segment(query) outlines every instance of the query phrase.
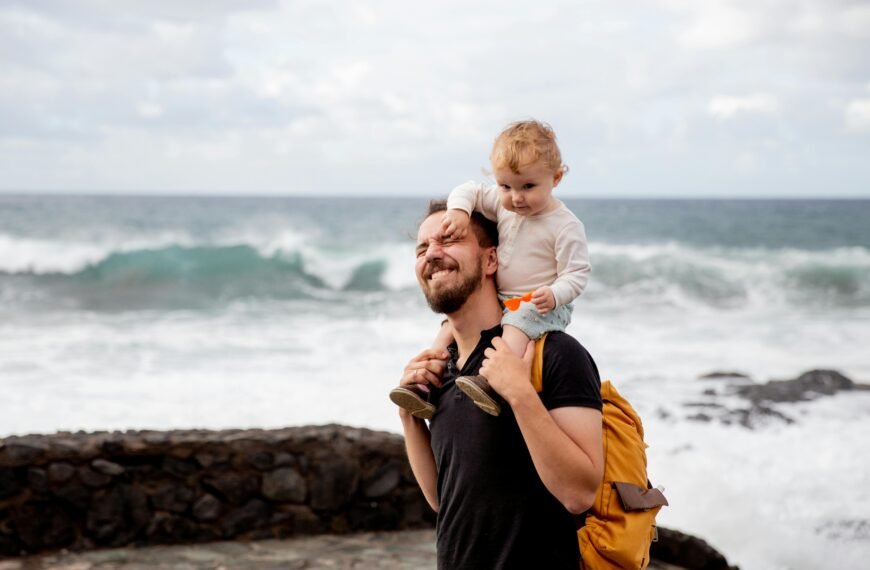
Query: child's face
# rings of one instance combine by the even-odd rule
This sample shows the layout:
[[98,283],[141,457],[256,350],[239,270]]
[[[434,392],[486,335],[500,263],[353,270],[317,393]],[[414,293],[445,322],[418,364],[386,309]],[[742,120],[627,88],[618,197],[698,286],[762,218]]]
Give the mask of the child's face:
[[519,169],[519,173],[514,173],[508,166],[494,169],[495,178],[499,186],[502,206],[506,209],[523,216],[532,216],[549,211],[556,203],[551,196],[552,191],[560,182],[562,175],[562,169],[555,171],[543,162],[539,161],[525,166]]

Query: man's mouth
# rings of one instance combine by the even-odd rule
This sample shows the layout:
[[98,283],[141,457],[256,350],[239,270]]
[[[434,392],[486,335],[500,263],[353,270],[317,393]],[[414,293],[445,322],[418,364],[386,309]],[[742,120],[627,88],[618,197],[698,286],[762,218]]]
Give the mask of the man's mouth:
[[444,277],[453,271],[452,269],[441,269],[431,273],[429,277],[429,281],[436,281]]

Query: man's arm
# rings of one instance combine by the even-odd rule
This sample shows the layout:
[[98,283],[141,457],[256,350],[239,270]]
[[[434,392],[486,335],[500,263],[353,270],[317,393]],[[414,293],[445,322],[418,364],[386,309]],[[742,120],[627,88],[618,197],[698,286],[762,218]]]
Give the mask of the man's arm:
[[579,407],[562,407],[549,412],[544,406],[530,382],[534,343],[530,342],[522,360],[514,355],[501,338],[494,338],[492,347],[484,352],[487,358],[480,372],[512,408],[538,474],[546,487],[571,513],[580,514],[592,505],[603,476],[603,459],[601,413],[598,409]]
[[[416,418],[406,410],[400,408],[400,416],[404,433],[406,450],[412,471],[427,501],[433,510],[438,511],[439,505],[437,495],[437,469],[432,449],[430,432],[424,420]],[[444,371],[445,364],[442,359],[448,355],[428,349],[412,359],[405,368],[400,385],[432,384],[440,386],[440,379]]]

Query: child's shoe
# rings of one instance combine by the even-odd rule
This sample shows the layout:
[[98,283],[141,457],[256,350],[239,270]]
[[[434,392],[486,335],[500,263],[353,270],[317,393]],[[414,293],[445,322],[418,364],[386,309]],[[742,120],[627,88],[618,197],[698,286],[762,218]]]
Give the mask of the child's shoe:
[[426,420],[430,420],[433,416],[436,409],[434,405],[427,401],[429,393],[423,390],[409,386],[400,386],[391,390],[389,397],[398,406],[408,411],[415,417]]
[[462,376],[456,379],[456,385],[461,390],[472,400],[475,405],[485,412],[494,416],[498,416],[502,410],[500,404],[496,401],[497,395],[484,377],[480,375],[474,375],[472,376]]

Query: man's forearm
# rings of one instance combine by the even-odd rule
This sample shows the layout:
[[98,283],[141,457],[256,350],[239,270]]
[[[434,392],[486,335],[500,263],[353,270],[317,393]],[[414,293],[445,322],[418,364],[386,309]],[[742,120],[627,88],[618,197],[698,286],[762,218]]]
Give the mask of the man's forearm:
[[526,397],[510,404],[512,408],[536,469],[544,485],[570,512],[579,514],[591,506],[603,475],[603,466],[601,446],[601,415],[597,410],[581,408],[563,408],[554,412],[560,412],[560,421],[564,421],[567,432],[546,409],[538,397]]
[[437,486],[437,471],[434,457],[431,446],[431,439],[430,432],[424,421],[413,417],[410,413],[402,411],[400,415],[402,422],[405,439],[406,450],[412,471],[427,501],[433,510],[438,511]]

